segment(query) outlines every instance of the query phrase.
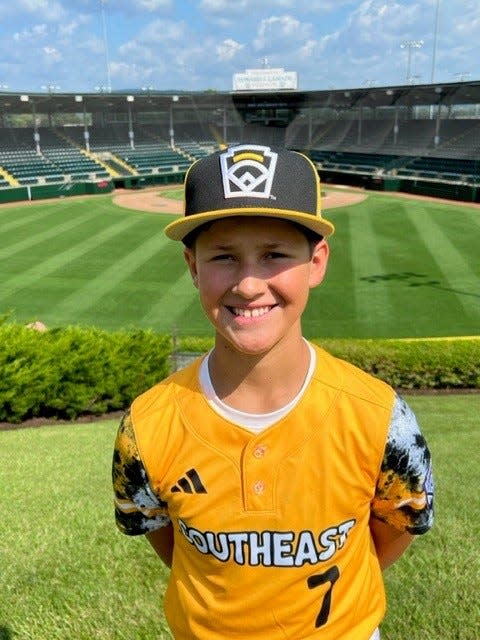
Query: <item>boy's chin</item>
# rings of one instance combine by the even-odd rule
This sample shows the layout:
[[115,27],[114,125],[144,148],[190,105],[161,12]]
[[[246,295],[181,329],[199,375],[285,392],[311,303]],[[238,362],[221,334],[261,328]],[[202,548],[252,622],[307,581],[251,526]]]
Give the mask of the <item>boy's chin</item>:
[[239,338],[228,336],[217,336],[216,345],[234,354],[250,357],[260,357],[270,352],[275,345],[275,342],[270,339],[264,339],[256,337],[252,337],[249,339],[245,337]]

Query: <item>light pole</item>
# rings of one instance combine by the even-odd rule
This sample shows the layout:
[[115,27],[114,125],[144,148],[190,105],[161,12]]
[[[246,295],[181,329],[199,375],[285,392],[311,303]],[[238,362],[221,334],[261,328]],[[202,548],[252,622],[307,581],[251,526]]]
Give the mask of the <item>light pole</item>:
[[169,131],[170,141],[170,146],[173,150],[175,146],[174,133],[174,125],[173,108],[173,104],[178,102],[179,100],[179,96],[175,95],[172,96],[172,101],[170,105]]
[[47,85],[42,85],[41,89],[51,94],[52,94],[60,90],[61,87],[58,85],[52,82]]
[[435,75],[436,57],[437,48],[438,30],[439,6],[440,0],[436,0],[435,20],[434,23],[434,33],[433,48],[432,59],[431,80],[431,84],[433,84]]
[[411,65],[412,49],[419,49],[423,46],[424,42],[423,40],[406,40],[400,44],[402,49],[407,49],[407,63],[406,82],[407,85],[411,76],[410,73]]
[[100,0],[101,6],[101,10],[103,31],[103,35],[105,56],[106,67],[107,83],[107,87],[109,94],[111,91],[111,83],[110,70],[109,53],[108,40],[106,20],[105,11],[105,4],[106,0]]

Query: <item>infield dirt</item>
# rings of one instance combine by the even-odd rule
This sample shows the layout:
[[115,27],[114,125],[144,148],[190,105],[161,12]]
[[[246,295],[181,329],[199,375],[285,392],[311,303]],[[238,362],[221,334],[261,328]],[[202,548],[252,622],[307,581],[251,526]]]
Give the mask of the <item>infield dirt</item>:
[[[155,213],[181,214],[183,205],[181,201],[165,197],[163,193],[168,190],[172,190],[172,186],[163,189],[155,188],[140,190],[117,190],[114,195],[113,201],[116,205],[127,208]],[[332,208],[354,204],[363,201],[368,195],[362,192],[340,191],[334,190],[325,192],[322,198],[323,209],[327,210]]]

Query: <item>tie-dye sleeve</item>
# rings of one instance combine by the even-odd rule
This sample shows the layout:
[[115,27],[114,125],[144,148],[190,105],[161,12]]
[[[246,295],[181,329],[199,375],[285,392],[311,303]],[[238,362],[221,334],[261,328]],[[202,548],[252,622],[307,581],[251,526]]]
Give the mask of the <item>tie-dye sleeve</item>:
[[387,442],[372,506],[372,515],[402,531],[407,531],[416,535],[424,533],[430,529],[433,523],[433,503],[434,485],[432,471],[431,455],[413,412],[403,398],[397,395],[395,401]]
[[151,488],[146,471],[137,448],[133,426],[128,412],[122,420],[116,438],[113,458],[112,475],[114,493],[115,515],[116,524],[121,531],[128,535],[138,535],[153,531],[169,524],[170,520],[168,514],[167,504],[160,499]]

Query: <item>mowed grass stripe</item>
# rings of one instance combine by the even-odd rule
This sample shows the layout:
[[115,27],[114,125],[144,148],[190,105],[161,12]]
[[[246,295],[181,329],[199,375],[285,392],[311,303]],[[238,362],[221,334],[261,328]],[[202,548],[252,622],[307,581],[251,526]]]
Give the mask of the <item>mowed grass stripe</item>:
[[[471,283],[478,279],[478,275],[472,268],[462,252],[452,240],[451,232],[442,224],[443,217],[431,208],[424,208],[420,215],[418,211],[406,208],[406,213],[429,252],[444,280],[436,287],[439,293],[443,290],[453,293],[466,314],[471,317],[479,317],[480,311],[480,292],[477,287],[474,291],[471,287]],[[447,264],[447,270],[443,266]]]
[[83,211],[78,217],[70,218],[57,224],[50,226],[43,231],[33,234],[19,241],[0,248],[0,260],[10,258],[16,254],[28,249],[32,249],[37,245],[48,240],[52,240],[60,234],[73,229],[98,216],[98,211],[93,211],[89,212]]
[[141,265],[161,250],[168,241],[162,229],[155,234],[101,272],[98,276],[87,282],[73,293],[65,298],[57,306],[57,313],[61,316],[67,316],[70,312],[74,316],[97,304],[98,300],[118,286],[121,282],[125,280]]
[[[353,278],[353,270],[351,261],[350,248],[351,239],[350,210],[344,207],[328,211],[326,215],[336,226],[335,234],[328,239],[330,254],[326,275],[322,283],[311,290],[308,304],[302,319],[303,332],[306,337],[331,336],[338,332],[345,336],[351,331],[352,321],[356,313],[354,291],[356,284]],[[335,323],[331,322],[330,318],[335,318]]]
[[[396,318],[398,335],[406,337],[414,336],[427,331],[434,331],[442,335],[451,331],[450,318],[452,311],[446,305],[444,300],[439,298],[434,299],[436,313],[438,322],[432,323],[430,313],[425,313],[425,297],[433,297],[429,283],[433,279],[440,277],[437,264],[424,244],[406,212],[417,210],[416,215],[425,215],[423,209],[424,203],[410,200],[398,200],[393,202],[391,198],[377,197],[373,228],[382,252],[383,270],[367,279],[372,293],[382,282],[387,283],[390,295],[389,326],[392,317]],[[456,312],[459,317],[464,317],[463,309],[459,306]],[[389,334],[387,325],[387,332],[382,334],[387,338]]]
[[23,272],[0,283],[0,300],[3,300],[13,293],[23,288],[31,286],[45,278],[72,261],[86,254],[86,253],[117,236],[125,232],[140,221],[139,219],[132,218],[125,219],[104,229],[96,234],[85,239],[63,251],[41,262],[36,263],[35,266]]
[[185,264],[185,272],[169,285],[156,302],[152,305],[147,313],[140,319],[140,323],[144,326],[154,326],[160,317],[168,316],[171,320],[172,327],[188,323],[188,318],[185,312],[190,306],[193,300],[197,298],[197,292],[193,285],[190,273]]
[[374,207],[365,202],[359,208],[354,208],[349,216],[350,228],[350,256],[353,278],[356,284],[353,290],[355,309],[355,321],[359,335],[368,335],[372,330],[372,322],[375,322],[375,330],[381,334],[386,331],[391,316],[390,311],[389,282],[380,280],[374,291],[366,279],[375,274],[384,273],[384,266],[372,218],[375,214]]
[[44,221],[46,217],[58,215],[58,204],[45,206],[41,209],[35,205],[30,205],[34,207],[33,212],[25,206],[16,208],[6,208],[0,212],[0,234],[9,232],[24,227],[29,228],[36,223]]

